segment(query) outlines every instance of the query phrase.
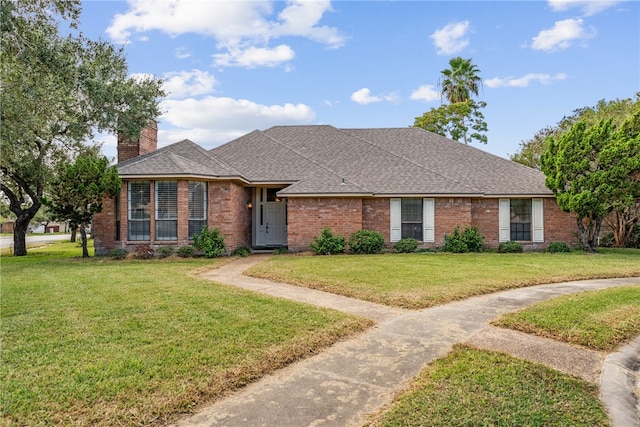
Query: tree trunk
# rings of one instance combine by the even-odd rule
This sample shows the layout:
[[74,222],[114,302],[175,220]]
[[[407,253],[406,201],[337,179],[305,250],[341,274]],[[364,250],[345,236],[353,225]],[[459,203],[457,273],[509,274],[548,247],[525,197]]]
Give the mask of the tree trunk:
[[585,225],[582,218],[577,218],[577,225],[582,246],[585,252],[591,253],[595,253],[595,247],[593,247],[591,243],[593,241],[589,237],[590,232],[591,224],[589,223]]
[[77,225],[73,223],[70,223],[70,229],[71,233],[70,242],[72,243],[76,243]]
[[87,245],[86,224],[82,223],[80,225],[80,229],[82,248],[82,257],[84,258],[88,258],[89,256]]
[[27,214],[29,213],[23,212],[21,215],[17,216],[14,226],[13,238],[14,248],[13,252],[14,256],[27,256],[26,235],[29,223],[32,217]]

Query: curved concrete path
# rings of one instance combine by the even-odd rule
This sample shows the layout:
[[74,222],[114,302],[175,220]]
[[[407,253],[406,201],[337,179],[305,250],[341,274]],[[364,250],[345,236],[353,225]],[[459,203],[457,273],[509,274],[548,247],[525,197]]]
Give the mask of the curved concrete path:
[[[276,296],[331,308],[371,318],[378,322],[376,326],[353,339],[335,344],[320,354],[293,364],[242,389],[204,408],[197,414],[181,420],[173,425],[182,427],[227,426],[355,426],[363,424],[368,417],[390,402],[397,393],[430,362],[447,354],[454,344],[467,342],[478,347],[496,349],[541,362],[596,383],[601,372],[602,396],[615,426],[630,426],[638,423],[635,395],[628,387],[619,388],[620,374],[626,381],[631,374],[635,387],[640,341],[626,356],[626,360],[612,362],[624,368],[624,372],[609,375],[602,367],[606,355],[545,339],[489,326],[489,322],[502,314],[517,310],[527,305],[565,294],[611,287],[640,284],[640,278],[578,281],[522,288],[495,293],[418,311],[401,310],[326,293],[241,275],[248,267],[264,260],[265,256],[253,256],[232,262],[203,276],[216,281]],[[605,384],[611,385],[615,391],[606,390]],[[619,395],[624,395],[623,404],[617,400]]]

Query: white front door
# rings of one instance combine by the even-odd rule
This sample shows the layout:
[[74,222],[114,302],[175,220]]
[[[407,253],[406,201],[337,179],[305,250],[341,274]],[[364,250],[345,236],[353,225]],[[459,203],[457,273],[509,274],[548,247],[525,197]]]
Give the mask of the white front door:
[[287,242],[286,207],[286,202],[274,196],[279,189],[274,189],[258,188],[256,191],[256,198],[254,220],[256,227],[256,237],[255,246],[286,246]]

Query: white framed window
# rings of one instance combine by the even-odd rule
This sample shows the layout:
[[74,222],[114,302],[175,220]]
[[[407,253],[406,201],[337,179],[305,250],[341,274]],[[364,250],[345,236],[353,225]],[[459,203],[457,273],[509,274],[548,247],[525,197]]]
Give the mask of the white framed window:
[[155,216],[156,240],[177,240],[178,201],[177,192],[177,181],[156,181],[155,186]]
[[195,234],[199,233],[207,224],[207,183],[198,181],[188,181],[188,213],[189,211],[188,238],[191,240]]
[[521,241],[544,242],[543,205],[543,199],[535,198],[531,199],[499,199],[499,242],[514,241]]
[[150,240],[150,181],[134,181],[128,183],[128,240],[135,241],[146,241]]
[[413,238],[419,241],[430,242],[435,242],[435,216],[434,218],[435,204],[433,198],[392,198],[390,201],[390,242],[396,242],[404,238]]

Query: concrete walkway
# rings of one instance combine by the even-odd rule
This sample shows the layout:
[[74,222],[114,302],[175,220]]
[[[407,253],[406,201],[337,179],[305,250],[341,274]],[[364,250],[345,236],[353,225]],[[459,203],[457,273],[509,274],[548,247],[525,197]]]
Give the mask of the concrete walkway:
[[238,391],[227,397],[176,423],[179,427],[231,426],[358,426],[391,401],[398,392],[430,362],[447,354],[454,344],[466,342],[479,347],[498,350],[543,363],[593,382],[601,381],[602,397],[615,426],[632,426],[638,423],[634,388],[639,364],[640,340],[610,365],[621,367],[612,371],[602,368],[606,355],[545,339],[489,326],[489,322],[500,315],[549,298],[581,291],[640,284],[640,278],[580,281],[521,288],[482,296],[418,311],[401,310],[304,288],[243,276],[242,272],[254,264],[265,260],[264,256],[253,256],[235,261],[204,275],[213,280],[276,296],[331,308],[371,318],[377,322],[376,326],[353,339],[338,343],[316,356],[300,361]]

